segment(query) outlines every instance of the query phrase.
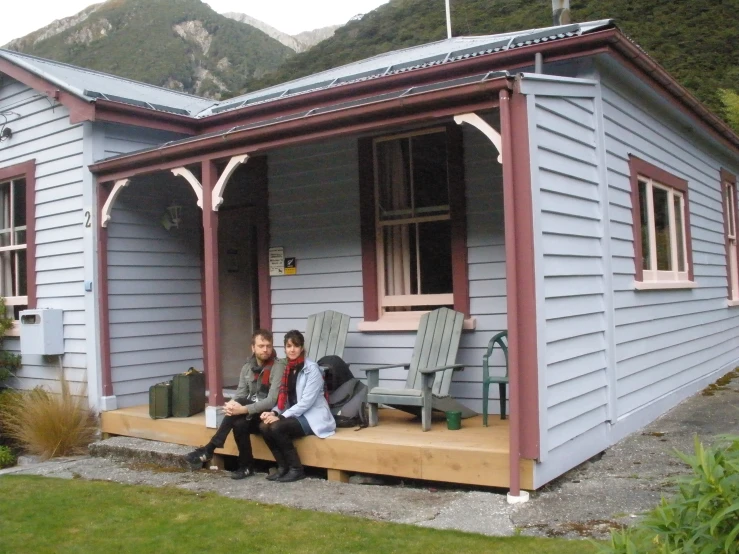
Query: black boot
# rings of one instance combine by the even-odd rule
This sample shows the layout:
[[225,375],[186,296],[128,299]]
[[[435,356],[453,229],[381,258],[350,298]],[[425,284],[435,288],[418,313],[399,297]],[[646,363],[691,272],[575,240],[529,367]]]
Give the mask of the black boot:
[[232,471],[230,477],[235,480],[240,480],[250,476],[255,473],[252,467],[248,466],[244,467],[239,465],[239,468],[234,471]]
[[274,449],[272,453],[278,465],[275,472],[268,475],[266,479],[270,481],[275,481],[287,474],[289,469],[287,465],[283,455],[281,451]]
[[216,447],[211,443],[208,443],[205,447],[200,447],[189,453],[184,457],[192,470],[196,470],[202,468],[203,464],[208,462],[212,459],[214,451]]
[[292,443],[291,447],[283,453],[286,462],[290,469],[283,475],[276,479],[277,482],[292,482],[300,480],[306,477],[304,470],[297,451]]

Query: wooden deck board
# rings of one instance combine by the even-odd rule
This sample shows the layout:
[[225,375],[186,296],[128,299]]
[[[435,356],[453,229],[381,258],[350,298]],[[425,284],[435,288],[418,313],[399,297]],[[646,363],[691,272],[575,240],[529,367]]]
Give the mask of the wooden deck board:
[[[422,432],[420,421],[407,414],[394,410],[380,410],[380,423],[377,427],[361,429],[338,429],[336,435],[323,440],[313,437],[298,440],[296,444],[304,465],[329,469],[331,475],[339,475],[335,472],[358,472],[463,484],[497,487],[507,487],[509,478],[508,443],[508,422],[492,417],[488,428],[483,427],[481,416],[463,420],[461,431],[449,431],[442,420],[433,422],[431,431]],[[187,418],[150,419],[147,405],[102,413],[102,432],[114,435],[120,435],[200,447],[208,441],[215,430],[206,428],[203,413]],[[521,486],[531,490],[533,482],[533,460],[521,460]],[[260,436],[252,436],[254,454],[257,459],[274,460]],[[223,454],[237,455],[234,439],[230,435],[224,447],[216,451]]]

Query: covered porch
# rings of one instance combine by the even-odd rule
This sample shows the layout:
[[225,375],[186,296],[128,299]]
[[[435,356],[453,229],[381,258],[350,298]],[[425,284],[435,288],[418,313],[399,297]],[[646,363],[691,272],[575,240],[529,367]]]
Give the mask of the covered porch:
[[[435,420],[429,433],[422,432],[419,421],[408,414],[394,410],[380,410],[380,425],[356,430],[352,428],[337,429],[336,435],[323,440],[309,436],[295,442],[302,461],[307,466],[326,469],[329,480],[346,481],[351,473],[363,473],[410,479],[489,487],[510,488],[509,422],[496,416],[489,417],[489,427],[483,427],[481,416],[464,420],[460,430],[450,431],[443,420]],[[102,431],[110,435],[120,435],[185,445],[195,447],[207,443],[213,431],[205,427],[205,413],[186,418],[150,419],[147,405],[141,405],[102,413]],[[521,459],[519,463],[521,488],[533,489],[533,460]],[[263,460],[274,460],[260,436],[251,436],[255,458]],[[229,436],[225,446],[215,453],[236,456],[237,452],[233,437]]]

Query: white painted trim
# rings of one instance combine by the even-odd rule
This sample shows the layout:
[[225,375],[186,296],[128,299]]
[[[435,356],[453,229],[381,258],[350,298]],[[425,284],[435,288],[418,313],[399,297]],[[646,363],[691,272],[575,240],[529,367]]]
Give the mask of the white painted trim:
[[223,410],[222,406],[206,406],[205,411],[205,424],[206,428],[217,429],[225,416]]
[[594,110],[599,181],[599,188],[601,208],[601,224],[602,228],[601,245],[602,256],[604,261],[604,313],[606,322],[605,331],[606,357],[606,376],[608,400],[607,415],[609,423],[615,422],[617,417],[618,393],[617,395],[618,380],[617,376],[615,308],[615,295],[613,281],[613,260],[611,248],[611,231],[607,151],[605,138],[604,115],[601,86],[599,81],[596,86],[596,94],[594,98]]
[[739,306],[739,300],[727,300],[727,307],[734,307]]
[[111,213],[113,205],[118,196],[122,191],[122,189],[129,185],[131,179],[123,179],[116,182],[101,211],[101,226],[106,227],[111,218]]
[[484,134],[494,145],[499,153],[497,160],[499,164],[502,164],[502,142],[501,135],[490,125],[475,113],[465,113],[467,114],[455,115],[453,120],[459,125],[466,123],[476,128]]
[[203,190],[202,185],[190,170],[184,167],[179,167],[171,170],[172,174],[175,176],[179,176],[185,178],[191,186],[195,193],[197,198],[197,206],[203,210]]
[[688,289],[697,288],[698,284],[694,281],[634,281],[633,285],[635,290],[652,290],[675,289]]
[[116,396],[104,396],[100,398],[100,412],[109,411],[114,411],[118,409],[117,400]]
[[547,346],[546,335],[546,322],[544,317],[546,300],[545,291],[543,241],[541,225],[541,206],[540,183],[538,153],[536,114],[536,95],[530,95],[525,98],[527,103],[529,148],[533,228],[536,313],[536,329],[538,388],[538,404],[537,408],[539,425],[539,462],[547,461],[549,448],[548,437],[548,404],[547,400],[548,388],[546,353]]
[[248,159],[248,154],[242,154],[244,155],[235,156],[231,158],[223,172],[217,181],[212,193],[212,207],[213,211],[217,211],[223,202],[223,193],[230,178],[239,165],[245,163]]

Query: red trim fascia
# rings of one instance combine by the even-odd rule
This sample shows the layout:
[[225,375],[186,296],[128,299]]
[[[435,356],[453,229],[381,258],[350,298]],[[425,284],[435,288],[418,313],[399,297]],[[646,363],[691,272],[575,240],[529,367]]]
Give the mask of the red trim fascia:
[[692,237],[690,219],[689,187],[687,181],[629,153],[630,184],[631,188],[632,210],[635,262],[635,281],[643,281],[643,259],[641,229],[641,218],[638,185],[638,176],[641,175],[682,192],[685,200],[685,209],[684,218],[688,264],[688,277],[691,282],[694,278],[694,271],[692,249]]
[[[91,171],[96,174],[110,173],[150,163],[157,163],[196,154],[204,155],[237,144],[249,144],[249,151],[254,151],[259,140],[270,141],[290,139],[303,133],[331,130],[330,136],[337,136],[337,127],[357,133],[386,126],[392,117],[400,119],[431,119],[459,113],[461,109],[472,110],[490,109],[498,105],[494,95],[500,88],[510,88],[509,77],[501,77],[482,83],[476,83],[394,99],[376,102],[369,104],[267,125],[211,137],[203,138],[161,149],[123,156],[89,166]],[[105,181],[110,180],[106,174]]]
[[[99,310],[100,332],[101,376],[102,394],[105,397],[113,396],[111,361],[110,326],[108,274],[108,227],[98,227],[97,232],[98,266],[97,270],[99,287]],[[97,185],[97,204],[100,208],[105,204],[110,192],[102,183]]]
[[[730,187],[733,189],[734,207],[734,231],[737,232],[737,209],[738,203],[736,193],[737,195],[736,175],[721,167],[720,172],[720,187],[724,217],[724,231],[725,253],[727,276],[728,298],[733,300],[734,294],[730,265],[730,246],[728,238],[729,226],[729,222],[728,217],[729,213],[725,190]],[[736,245],[737,251],[737,258],[739,261],[739,242],[738,240]]]
[[360,198],[360,219],[363,291],[364,321],[378,321],[380,314],[378,299],[377,252],[377,240],[375,224],[374,160],[373,138],[361,138],[358,143],[359,194]]
[[519,381],[518,397],[520,417],[520,440],[521,456],[530,459],[540,458],[539,386],[537,336],[536,276],[535,271],[533,205],[529,143],[527,103],[526,96],[515,91],[510,100],[511,118],[511,134],[513,149],[512,155],[513,159],[512,171],[513,177],[516,244],[515,264],[518,266],[516,270],[516,310],[513,315],[517,328],[519,355],[518,363]]
[[213,161],[202,162],[204,256],[205,280],[206,319],[207,324],[204,330],[204,341],[206,345],[207,357],[204,362],[209,392],[209,406],[220,406],[223,402],[220,337],[218,258],[218,212],[212,210],[212,193],[218,178],[217,168]]
[[265,155],[248,159],[246,168],[249,173],[247,179],[256,190],[256,209],[257,219],[256,223],[257,241],[257,270],[259,327],[265,329],[272,329],[271,311],[272,307],[271,292],[271,280],[268,263],[270,239],[268,175],[268,160]]
[[470,318],[470,313],[467,238],[466,198],[466,192],[464,170],[464,156],[463,135],[461,127],[456,124],[447,125],[448,173],[451,227],[452,276],[453,284],[454,309],[464,314],[465,318]]
[[[191,117],[162,112],[103,99],[96,99],[94,105],[94,120],[139,126],[175,132],[188,135],[194,135],[198,133],[197,129],[199,121]],[[71,118],[72,123],[78,122]]]
[[0,168],[0,182],[21,178],[25,180],[26,186],[26,262],[27,276],[26,280],[27,298],[27,307],[31,309],[36,308],[37,302],[36,277],[36,263],[35,210],[35,182],[36,160],[32,159],[22,163]]

